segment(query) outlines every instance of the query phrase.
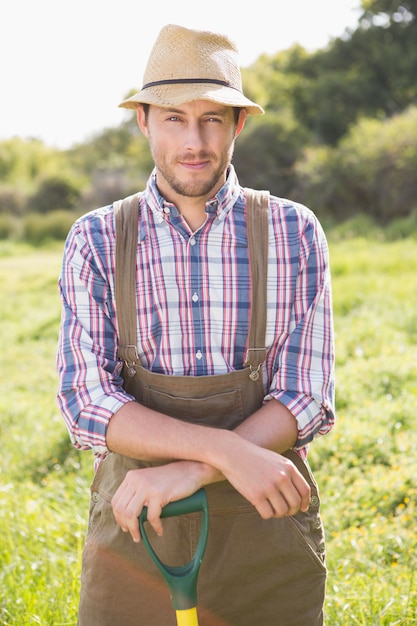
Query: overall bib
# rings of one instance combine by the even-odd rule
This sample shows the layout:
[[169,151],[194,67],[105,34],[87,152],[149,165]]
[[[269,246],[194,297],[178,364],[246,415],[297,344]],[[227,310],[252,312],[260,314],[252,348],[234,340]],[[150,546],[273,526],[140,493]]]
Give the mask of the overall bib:
[[[198,613],[200,626],[318,626],[323,624],[323,606],[326,578],[324,534],[319,512],[320,503],[317,486],[309,467],[293,450],[284,453],[297,467],[311,486],[311,502],[308,512],[280,519],[262,520],[255,508],[226,481],[206,486],[209,511],[209,537],[198,581]],[[186,421],[229,429],[233,429],[262,405],[264,394],[261,367],[265,357],[265,345],[267,240],[268,232],[268,197],[247,189],[248,241],[253,296],[246,362],[241,370],[214,376],[167,376],[148,371],[139,364],[136,351],[135,259],[137,239],[137,194],[115,207],[117,231],[116,274],[116,300],[120,337],[119,357],[124,361],[125,387],[141,404]],[[111,498],[130,469],[148,467],[154,464],[111,453],[100,463],[92,485],[89,524],[83,555],[82,584],[78,626],[176,626],[176,618],[167,586],[142,543],[136,544],[115,522],[111,506]],[[170,565],[182,565],[192,559],[199,534],[200,513],[163,519],[164,535],[158,538],[149,528],[149,536],[161,561]]]

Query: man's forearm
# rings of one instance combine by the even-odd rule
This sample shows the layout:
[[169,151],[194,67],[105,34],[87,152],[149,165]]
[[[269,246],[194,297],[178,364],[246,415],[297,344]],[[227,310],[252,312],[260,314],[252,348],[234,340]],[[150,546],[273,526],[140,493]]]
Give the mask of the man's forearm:
[[148,408],[135,402],[129,402],[116,412],[111,419],[108,426],[106,439],[109,450],[133,458],[156,462],[184,460],[191,461],[197,461],[217,467],[222,456],[226,454],[228,444],[237,435],[229,431],[206,426],[198,425],[170,417]]
[[308,508],[310,493],[309,486],[293,464],[277,452],[283,452],[295,442],[297,426],[295,420],[287,409],[274,400],[265,405],[234,431],[197,425],[172,418],[132,402],[119,409],[110,420],[107,433],[107,444],[112,451],[135,458],[167,462],[155,467],[133,470],[128,473],[112,499],[113,510],[117,523],[125,530],[130,532],[135,540],[139,540],[137,517],[145,504],[152,511],[152,524],[156,532],[162,533],[160,511],[167,503],[193,493],[200,487],[226,479],[238,492],[256,508],[261,517],[268,519],[274,516],[292,515]]
[[107,445],[109,449],[129,457],[150,461],[169,461],[178,460],[197,461],[208,466],[205,470],[200,468],[206,475],[207,483],[221,479],[220,471],[229,446],[233,447],[237,444],[236,435],[261,447],[282,453],[293,446],[297,439],[298,430],[296,420],[284,405],[272,399],[238,426],[234,432],[194,424],[169,417],[135,402],[126,403],[111,419],[107,431]]
[[296,419],[284,405],[275,399],[272,399],[266,403],[257,411],[238,426],[235,431],[242,437],[261,447],[269,449],[279,453],[282,453],[293,447],[297,440],[298,436],[298,427]]

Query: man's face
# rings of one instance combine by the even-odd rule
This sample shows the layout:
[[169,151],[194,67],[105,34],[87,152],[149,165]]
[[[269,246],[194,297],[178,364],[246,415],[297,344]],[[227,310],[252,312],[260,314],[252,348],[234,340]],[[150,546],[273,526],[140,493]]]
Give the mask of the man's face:
[[235,138],[243,126],[246,115],[245,111],[241,110],[237,126],[233,108],[201,100],[170,109],[151,105],[146,119],[142,107],[138,111],[138,122],[142,131],[147,136],[157,171],[157,184],[162,194],[169,200],[175,201],[175,194],[191,198],[210,198],[226,181],[226,172],[232,158]]

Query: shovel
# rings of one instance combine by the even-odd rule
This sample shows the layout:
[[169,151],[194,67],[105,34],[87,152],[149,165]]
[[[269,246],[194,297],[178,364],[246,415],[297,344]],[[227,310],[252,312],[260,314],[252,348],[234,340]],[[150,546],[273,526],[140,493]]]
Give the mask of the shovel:
[[162,509],[161,518],[171,517],[196,512],[202,512],[200,533],[193,558],[187,563],[181,566],[170,566],[165,564],[159,559],[150,542],[145,530],[144,523],[147,519],[147,507],[144,507],[139,517],[140,532],[145,545],[152,559],[162,574],[169,588],[173,607],[176,612],[177,626],[198,626],[197,607],[197,579],[206,546],[208,533],[208,508],[207,497],[204,489],[200,489],[189,497],[170,503]]

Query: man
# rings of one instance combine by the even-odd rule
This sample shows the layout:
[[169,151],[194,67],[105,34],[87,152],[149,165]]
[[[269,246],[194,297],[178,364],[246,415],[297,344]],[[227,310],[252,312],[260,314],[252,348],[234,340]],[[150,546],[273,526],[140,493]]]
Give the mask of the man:
[[[63,311],[58,354],[59,387],[58,400],[75,447],[94,450],[96,461],[88,532],[84,551],[79,619],[80,626],[175,625],[175,616],[165,587],[139,539],[138,516],[145,505],[161,559],[184,559],[184,549],[192,550],[196,533],[195,516],[160,521],[163,506],[206,487],[210,514],[209,539],[199,578],[198,609],[201,626],[310,626],[322,624],[326,574],[318,492],[306,460],[307,447],[315,435],[328,433],[333,423],[333,339],[329,263],[326,239],[313,213],[303,206],[271,196],[266,206],[266,239],[260,240],[261,225],[250,226],[249,191],[241,187],[231,163],[235,139],[242,130],[247,115],[263,114],[263,109],[243,95],[236,48],[227,36],[169,25],[161,30],[148,61],[141,91],[120,105],[136,109],[139,127],[149,141],[155,166],[144,193],[128,199],[135,262],[116,268],[115,204],[85,215],[74,224],[66,243],[60,283]],[[127,327],[133,332],[133,341],[123,336],[130,294],[135,308]],[[130,268],[134,268],[132,289],[115,298]],[[264,254],[268,268],[254,276],[254,256]],[[258,286],[265,285],[266,296],[258,295]],[[248,251],[249,233],[256,243]]]

